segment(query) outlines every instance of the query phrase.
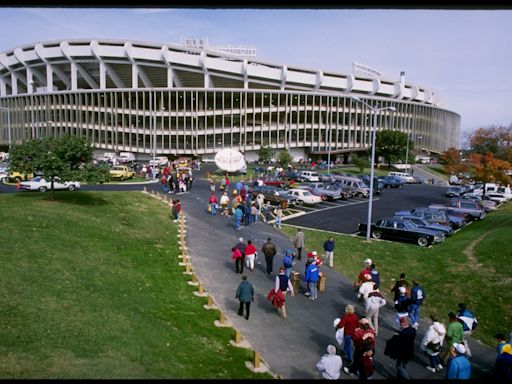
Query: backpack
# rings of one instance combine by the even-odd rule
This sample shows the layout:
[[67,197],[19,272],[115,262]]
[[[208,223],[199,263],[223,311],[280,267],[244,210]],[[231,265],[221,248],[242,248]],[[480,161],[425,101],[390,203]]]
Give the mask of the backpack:
[[285,268],[291,268],[293,266],[292,261],[292,260],[291,256],[287,255],[285,255],[283,259],[283,264]]

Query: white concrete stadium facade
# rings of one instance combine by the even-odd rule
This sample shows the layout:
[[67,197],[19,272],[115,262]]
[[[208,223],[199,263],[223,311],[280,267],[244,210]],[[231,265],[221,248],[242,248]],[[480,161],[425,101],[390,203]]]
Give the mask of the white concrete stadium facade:
[[[408,133],[418,148],[437,153],[459,145],[460,115],[442,107],[437,92],[409,83],[362,76],[313,70],[252,59],[243,59],[216,51],[196,50],[178,45],[122,40],[60,40],[26,45],[0,53],[0,144],[17,143],[33,138],[69,134],[87,136],[97,150],[132,152],[140,159],[148,159],[152,154],[172,156],[188,155],[209,159],[222,148],[235,148],[244,153],[249,160],[254,159],[262,145],[269,145],[277,150],[289,150],[295,159],[326,153],[329,149],[332,155],[347,154],[368,149],[371,141],[372,111],[350,99],[356,96],[373,106],[397,108],[396,112],[385,111],[378,114],[377,129],[395,129]],[[6,114],[11,118],[8,126]]]

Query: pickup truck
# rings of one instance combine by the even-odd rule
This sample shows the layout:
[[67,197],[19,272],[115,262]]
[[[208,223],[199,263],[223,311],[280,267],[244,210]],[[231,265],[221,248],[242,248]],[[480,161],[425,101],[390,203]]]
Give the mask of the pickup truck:
[[130,170],[131,169],[127,166],[122,165],[118,165],[113,167],[112,168],[109,172],[111,178],[114,179],[124,180],[127,179],[133,179],[134,175],[134,172]]
[[[485,218],[486,214],[486,211],[481,204],[475,201],[468,200],[464,199],[451,199],[446,206],[440,206],[446,209],[450,212],[462,213],[468,221],[471,220],[477,219],[481,220]],[[429,208],[439,208],[439,205],[434,204],[429,206]]]

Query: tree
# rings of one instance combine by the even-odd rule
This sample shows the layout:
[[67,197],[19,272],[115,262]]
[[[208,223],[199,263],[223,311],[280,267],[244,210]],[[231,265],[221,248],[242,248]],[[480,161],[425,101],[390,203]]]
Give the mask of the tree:
[[93,148],[86,138],[71,136],[64,136],[58,139],[50,137],[25,141],[25,142],[13,145],[10,152],[10,160],[11,168],[19,171],[23,173],[31,173],[38,172],[43,174],[46,179],[50,181],[51,185],[51,194],[53,200],[54,198],[54,183],[55,177],[59,177],[63,182],[72,180],[85,181],[93,184],[99,182],[107,180],[108,176],[108,169],[100,167],[96,167],[92,165],[93,155]]
[[[407,148],[408,135],[405,133],[393,130],[384,130],[377,133],[376,137],[375,152],[377,157],[382,156],[386,158],[388,162],[388,167],[390,167],[392,162],[394,162],[405,157],[406,148]],[[414,146],[412,142],[409,142],[409,151],[413,150]]]
[[489,152],[484,155],[476,153],[471,154],[470,157],[474,167],[474,178],[484,183],[491,182],[497,182],[506,185],[511,183],[511,178],[507,175],[507,171],[512,168],[511,164],[500,159],[495,159],[493,153]]
[[479,128],[470,136],[470,144],[471,152],[483,155],[487,153],[492,153],[494,157],[505,161],[512,162],[512,125],[508,127],[500,126],[493,126],[485,128]]
[[258,157],[259,155],[258,161],[261,162],[266,163],[270,162],[271,158],[274,156],[275,152],[267,145],[262,145],[264,146],[261,146],[258,152]]
[[356,165],[359,169],[360,173],[363,173],[365,168],[370,168],[370,161],[367,156],[359,154],[357,154],[353,159],[352,161],[354,165]]
[[279,154],[278,159],[281,165],[283,166],[287,166],[287,165],[292,163],[293,159],[291,155],[290,155],[288,151],[281,151]]
[[451,147],[440,155],[440,159],[443,164],[446,171],[451,174],[456,174],[467,171],[467,165],[463,164],[460,152],[456,147]]

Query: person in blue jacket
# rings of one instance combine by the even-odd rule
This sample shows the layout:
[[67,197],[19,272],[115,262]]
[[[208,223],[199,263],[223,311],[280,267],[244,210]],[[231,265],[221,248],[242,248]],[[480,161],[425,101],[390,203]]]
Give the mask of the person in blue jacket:
[[317,289],[316,285],[319,278],[319,268],[314,260],[307,268],[306,271],[305,278],[309,291],[310,295],[309,296],[311,300],[316,300],[317,298]]
[[327,265],[331,268],[333,268],[333,264],[334,250],[335,244],[333,238],[334,237],[329,237],[327,241],[325,241],[323,246],[325,253],[325,260]]
[[450,351],[451,356],[448,360],[446,372],[445,379],[470,379],[471,373],[471,365],[469,361],[465,355],[466,350],[463,344],[459,343],[454,343],[451,348]]
[[235,223],[235,227],[237,231],[240,231],[240,227],[241,223],[244,213],[241,208],[240,206],[235,209],[234,214]]
[[283,266],[285,269],[285,274],[289,279],[291,274],[293,266],[293,252],[291,249],[287,249],[283,258]]
[[411,292],[411,300],[408,309],[409,317],[412,323],[412,327],[416,329],[418,328],[418,322],[420,314],[420,308],[426,296],[424,288],[420,285],[418,280],[414,279],[412,282],[413,286]]

